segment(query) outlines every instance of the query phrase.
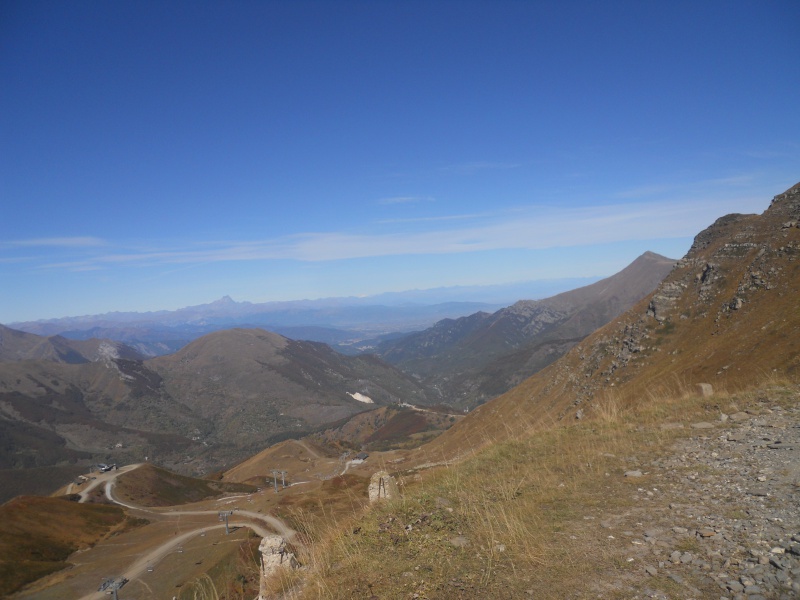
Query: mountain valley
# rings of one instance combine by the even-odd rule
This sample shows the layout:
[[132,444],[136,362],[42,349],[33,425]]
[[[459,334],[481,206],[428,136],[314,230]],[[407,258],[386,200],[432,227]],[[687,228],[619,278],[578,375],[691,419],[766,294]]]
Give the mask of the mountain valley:
[[[763,215],[726,215],[698,234],[688,254],[677,262],[647,253],[619,275],[543,301],[518,303],[494,313],[476,313],[379,346],[380,356],[342,356],[323,344],[296,341],[256,328],[210,333],[169,355],[148,359],[70,348],[0,329],[3,339],[23,340],[2,353],[0,388],[6,465],[34,465],[43,451],[73,453],[78,461],[105,455],[124,468],[86,475],[59,490],[55,499],[97,524],[80,539],[66,527],[57,543],[80,553],[54,555],[48,567],[40,556],[56,539],[40,541],[19,561],[21,575],[2,590],[16,598],[101,598],[96,581],[111,574],[125,575],[121,597],[374,598],[796,598],[800,590],[800,184],[775,197]],[[381,472],[394,479],[383,491],[398,489],[395,499],[371,502],[367,489]],[[213,465],[230,464],[197,483],[155,469],[149,462],[208,475]],[[38,510],[36,502],[17,499],[0,507],[5,515]],[[276,553],[292,567],[261,572]],[[278,551],[256,541],[283,538]],[[125,439],[117,454],[107,447]],[[41,438],[39,451],[24,446]],[[433,406],[445,399],[457,409]]]
[[[285,437],[298,437],[375,406],[408,401],[428,405],[424,390],[412,379],[372,356],[348,357],[335,352],[324,344],[294,341],[265,330],[220,331],[194,341],[175,354],[144,361],[107,353],[92,361],[18,360],[0,362],[0,433],[4,441],[0,464],[6,499],[22,491],[15,469],[59,465],[71,472],[77,460],[87,466],[91,461],[120,462],[151,460],[185,473],[207,473],[239,460]],[[12,336],[4,329],[4,338],[7,342]],[[39,346],[50,347],[44,340]]]
[[[206,474],[236,462],[272,443],[317,432],[334,444],[386,446],[386,434],[398,444],[420,444],[445,429],[478,402],[500,393],[556,358],[584,335],[644,295],[667,273],[673,261],[648,252],[618,274],[594,284],[539,301],[522,301],[491,315],[481,311],[455,321],[441,320],[430,329],[409,335],[391,334],[382,344],[384,359],[399,362],[394,368],[375,355],[350,351],[343,355],[324,343],[294,340],[266,330],[237,328],[207,333],[170,354],[147,358],[123,342],[97,339],[75,340],[56,335],[45,337],[4,327],[0,331],[0,434],[7,441],[0,456],[0,480],[5,481],[5,499],[26,491],[47,491],[14,471],[18,468],[57,468],[70,475],[77,465],[97,461],[117,463],[149,459],[185,474]],[[167,316],[160,326],[194,317],[197,323],[225,311],[246,315],[262,307],[226,300]],[[394,404],[394,408],[358,419],[378,423],[371,440],[363,426],[345,423],[356,414]],[[333,330],[299,325],[289,330],[337,339]],[[444,404],[440,418],[435,411],[413,408]],[[435,342],[443,330],[450,330],[448,342]],[[362,310],[378,318],[369,304]],[[41,327],[55,327],[58,323],[42,322]]]

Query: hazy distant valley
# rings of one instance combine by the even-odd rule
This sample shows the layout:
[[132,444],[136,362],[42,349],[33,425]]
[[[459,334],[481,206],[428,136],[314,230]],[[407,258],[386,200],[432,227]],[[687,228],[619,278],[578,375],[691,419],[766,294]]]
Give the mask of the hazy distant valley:
[[542,298],[594,282],[598,277],[555,279],[489,286],[468,286],[388,293],[360,298],[355,297],[259,303],[237,302],[227,296],[214,302],[175,310],[143,313],[123,312],[12,323],[6,325],[15,329],[43,336],[59,335],[74,340],[107,339],[123,342],[146,356],[155,356],[172,353],[198,337],[212,332],[236,327],[247,328],[258,327],[295,339],[323,342],[336,347],[342,352],[356,354],[398,334],[424,329],[445,318],[456,318],[480,311],[493,312],[522,298]]
[[800,600],[800,34],[800,0],[747,2],[363,1],[134,2],[7,0],[0,10],[0,600]]

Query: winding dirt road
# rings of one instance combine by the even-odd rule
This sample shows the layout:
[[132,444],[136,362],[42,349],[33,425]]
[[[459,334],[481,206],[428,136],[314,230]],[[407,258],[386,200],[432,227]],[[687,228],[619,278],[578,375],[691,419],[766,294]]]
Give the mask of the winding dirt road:
[[[105,482],[105,492],[106,496],[110,501],[127,508],[152,514],[157,514],[161,516],[184,515],[216,515],[221,511],[215,510],[203,510],[199,511],[183,510],[172,510],[168,512],[155,511],[141,506],[126,503],[117,498],[113,493],[113,487],[116,482],[116,475]],[[234,509],[236,516],[241,516],[256,521],[260,521],[264,523],[287,540],[294,538],[296,531],[287,526],[284,522],[273,516],[245,510]],[[244,526],[249,527],[264,537],[262,531],[266,531],[262,526],[246,523],[238,526]]]
[[[142,576],[149,566],[155,564],[171,552],[175,551],[188,541],[208,531],[224,528],[226,524],[216,524],[193,528],[178,535],[159,545],[137,559],[119,574],[129,580]],[[102,474],[81,492],[81,503],[95,487],[104,484],[106,497],[112,502],[129,509],[162,517],[189,515],[218,515],[219,510],[173,510],[166,512],[158,511],[124,502],[114,496],[113,489],[118,476],[139,467],[141,463],[124,467],[116,471]],[[297,533],[277,517],[249,511],[235,509],[229,524],[230,528],[248,527],[261,537],[276,533],[288,540],[294,539]],[[106,592],[97,591],[83,596],[79,600],[105,600]]]
[[[99,486],[110,481],[114,482],[120,474],[125,473],[140,467],[143,463],[135,463],[121,468],[105,472],[106,473],[97,472],[90,481],[87,486],[82,489],[77,493],[80,497],[79,503],[86,502],[90,493]],[[67,489],[67,494],[73,494],[74,484],[70,484]]]

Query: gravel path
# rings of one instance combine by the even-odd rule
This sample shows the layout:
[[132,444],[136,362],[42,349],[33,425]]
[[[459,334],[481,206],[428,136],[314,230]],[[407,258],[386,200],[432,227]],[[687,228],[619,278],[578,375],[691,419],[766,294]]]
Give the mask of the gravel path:
[[627,473],[628,477],[641,483],[633,496],[638,508],[600,521],[609,544],[632,569],[612,583],[606,580],[595,585],[594,597],[618,597],[621,590],[627,598],[760,600],[800,598],[800,405],[786,409],[765,403],[757,414],[741,412],[723,416],[715,423],[691,423],[692,435],[677,442],[673,453]]

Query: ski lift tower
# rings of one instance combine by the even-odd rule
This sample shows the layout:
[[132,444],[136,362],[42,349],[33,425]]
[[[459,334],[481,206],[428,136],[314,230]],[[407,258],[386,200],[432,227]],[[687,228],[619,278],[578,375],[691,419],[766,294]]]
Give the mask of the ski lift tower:
[[280,471],[276,469],[272,469],[271,472],[273,476],[274,490],[277,495],[278,492],[278,475]]
[[219,521],[225,521],[225,527],[226,535],[230,533],[229,528],[228,518],[233,514],[234,510],[230,510],[226,511],[219,511],[218,515],[219,517]]
[[107,594],[113,594],[113,599],[118,600],[118,590],[125,585],[128,581],[128,579],[123,577],[116,578],[107,578],[103,581],[97,591],[106,591]]

